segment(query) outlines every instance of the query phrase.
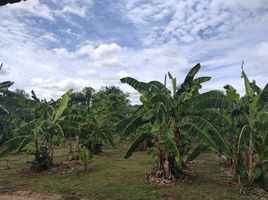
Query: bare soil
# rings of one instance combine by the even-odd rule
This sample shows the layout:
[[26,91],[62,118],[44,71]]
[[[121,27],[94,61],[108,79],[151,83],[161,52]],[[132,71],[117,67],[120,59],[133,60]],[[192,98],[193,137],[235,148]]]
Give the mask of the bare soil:
[[31,191],[18,191],[14,192],[10,192],[2,194],[1,193],[0,200],[62,200],[62,199],[61,195],[55,194],[48,194]]

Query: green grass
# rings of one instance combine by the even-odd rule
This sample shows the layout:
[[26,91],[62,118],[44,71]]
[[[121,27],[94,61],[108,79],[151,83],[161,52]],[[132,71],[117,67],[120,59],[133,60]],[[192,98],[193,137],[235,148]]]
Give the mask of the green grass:
[[227,183],[231,180],[221,175],[217,162],[212,154],[207,154],[202,156],[199,163],[194,163],[192,167],[195,173],[192,183],[181,183],[174,186],[164,187],[158,187],[148,184],[145,179],[146,173],[150,171],[153,161],[149,155],[145,152],[136,152],[130,159],[126,160],[122,158],[127,147],[125,143],[116,149],[105,149],[103,155],[94,157],[94,161],[89,166],[87,173],[77,169],[65,174],[60,174],[60,172],[46,172],[29,176],[21,175],[17,176],[16,169],[16,165],[11,165],[12,168],[8,170],[0,170],[0,185],[5,187],[6,190],[25,190],[44,191],[54,193],[60,193],[66,199],[114,199],[142,200],[151,199],[184,199],[188,200],[195,199],[219,200],[226,199],[252,199],[252,198],[239,194],[238,189],[232,187]]

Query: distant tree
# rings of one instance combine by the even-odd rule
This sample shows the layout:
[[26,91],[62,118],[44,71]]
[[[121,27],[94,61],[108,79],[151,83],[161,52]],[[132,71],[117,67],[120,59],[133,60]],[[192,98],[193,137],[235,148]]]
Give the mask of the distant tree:
[[71,95],[71,98],[69,104],[70,106],[74,104],[77,104],[81,106],[86,110],[84,111],[89,111],[89,110],[91,107],[93,95],[95,91],[92,87],[86,87],[80,92],[76,92]]
[[18,88],[13,92],[15,93],[23,98],[28,99],[30,98],[30,95],[23,89],[18,89]]
[[[110,124],[110,128],[114,126],[114,124],[123,119],[130,114],[130,110],[131,108],[129,98],[128,100],[129,95],[121,90],[117,87],[113,86],[106,86],[101,89],[101,90],[94,94],[92,104],[92,108],[95,115],[100,117],[101,118],[105,118]],[[114,130],[110,129],[109,131],[114,133],[117,130]]]

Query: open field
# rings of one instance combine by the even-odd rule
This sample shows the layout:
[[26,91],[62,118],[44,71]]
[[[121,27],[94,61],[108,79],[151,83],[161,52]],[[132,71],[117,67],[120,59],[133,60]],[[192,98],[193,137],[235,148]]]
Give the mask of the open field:
[[[128,144],[124,144],[115,149],[106,148],[103,154],[95,157],[93,162],[90,164],[87,172],[83,172],[79,167],[73,168],[66,168],[62,167],[61,169],[44,172],[40,174],[29,174],[26,172],[20,172],[16,171],[16,166],[23,166],[25,161],[21,160],[20,162],[10,164],[11,168],[4,170],[5,164],[4,162],[1,163],[0,178],[0,188],[1,194],[17,194],[16,191],[30,191],[31,194],[39,193],[46,194],[55,193],[61,195],[63,199],[141,199],[209,199],[213,200],[232,199],[254,199],[243,195],[239,194],[239,190],[235,187],[231,187],[229,178],[223,175],[219,168],[217,161],[214,154],[206,154],[201,157],[191,165],[194,169],[194,176],[190,183],[180,183],[174,186],[164,186],[160,187],[151,185],[146,182],[146,176],[145,171],[149,172],[152,166],[153,161],[150,156],[145,152],[137,152],[134,156],[127,160],[122,159]],[[60,196],[44,196],[48,199],[56,199]],[[21,195],[18,192],[18,197]]]

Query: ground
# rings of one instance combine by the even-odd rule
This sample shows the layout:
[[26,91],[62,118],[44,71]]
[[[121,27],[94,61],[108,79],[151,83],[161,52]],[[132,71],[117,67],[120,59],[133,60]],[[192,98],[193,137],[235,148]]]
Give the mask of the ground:
[[[33,174],[21,169],[26,167],[24,158],[16,162],[9,162],[10,169],[4,169],[7,163],[3,161],[0,162],[0,200],[12,199],[16,200],[29,199],[46,199],[50,200],[63,199],[69,200],[82,199],[95,199],[118,200],[122,199],[135,200],[147,200],[158,199],[173,200],[177,199],[181,200],[202,199],[212,200],[235,199],[253,199],[255,198],[240,194],[237,188],[231,186],[230,179],[223,174],[219,166],[214,154],[206,154],[202,156],[195,162],[191,164],[191,168],[194,174],[190,182],[184,183],[180,183],[170,186],[156,186],[149,184],[146,180],[146,174],[151,170],[153,159],[145,152],[137,152],[128,160],[122,159],[128,144],[122,144],[116,149],[106,148],[103,154],[95,157],[92,163],[89,164],[88,170],[84,172],[81,167],[73,167],[68,163],[46,172]],[[21,158],[21,155],[12,158]],[[63,161],[58,158],[57,162]],[[58,152],[58,155],[62,154]]]

